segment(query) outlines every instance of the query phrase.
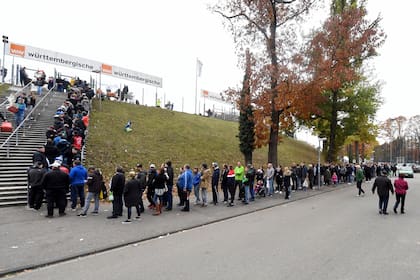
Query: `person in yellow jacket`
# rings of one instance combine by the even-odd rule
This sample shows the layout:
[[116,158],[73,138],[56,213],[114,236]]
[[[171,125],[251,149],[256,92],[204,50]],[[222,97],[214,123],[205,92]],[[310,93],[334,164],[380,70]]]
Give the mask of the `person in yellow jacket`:
[[206,163],[204,163],[202,164],[201,175],[201,183],[200,188],[201,186],[202,202],[202,207],[206,207],[207,205],[207,192],[211,192],[212,188],[211,183],[212,177],[212,173],[210,169],[208,167]]

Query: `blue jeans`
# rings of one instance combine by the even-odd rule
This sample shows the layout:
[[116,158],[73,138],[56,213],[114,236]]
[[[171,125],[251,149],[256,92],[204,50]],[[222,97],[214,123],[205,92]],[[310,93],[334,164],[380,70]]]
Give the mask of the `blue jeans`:
[[17,128],[23,120],[24,119],[24,115],[25,111],[20,111],[20,110],[15,114],[15,118],[16,128]]
[[387,208],[389,199],[389,195],[379,195],[379,210],[383,211],[381,212],[383,213],[387,212]]
[[200,201],[200,185],[194,185],[194,194],[196,198],[196,203],[199,203]]
[[249,188],[250,194],[250,198],[252,202],[255,198],[255,192],[253,184],[250,184]]
[[167,209],[172,209],[173,203],[173,195],[172,193],[173,185],[167,185],[168,190],[165,194],[167,198]]
[[72,200],[71,208],[74,209],[76,208],[77,202],[77,198],[80,197],[80,204],[81,208],[83,208],[85,204],[84,185],[85,184],[82,184],[78,185],[71,185],[71,202]]
[[268,195],[273,195],[274,191],[273,183],[273,179],[267,179],[267,183],[266,183],[268,186]]
[[84,208],[83,207],[82,213],[85,214],[86,214],[88,210],[90,205],[90,201],[91,201],[93,197],[94,201],[94,211],[92,212],[98,212],[99,208],[99,193],[96,193],[88,192],[87,195]]
[[248,185],[244,185],[245,198],[244,202],[247,203],[249,203],[250,191],[250,186]]
[[201,188],[202,198],[203,204],[206,205],[207,205],[207,189],[205,188]]

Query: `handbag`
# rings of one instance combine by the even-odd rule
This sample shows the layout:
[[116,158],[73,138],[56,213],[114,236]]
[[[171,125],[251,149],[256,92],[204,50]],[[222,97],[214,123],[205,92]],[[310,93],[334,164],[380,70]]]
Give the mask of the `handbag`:
[[162,189],[155,189],[155,194],[159,196],[162,196],[165,192],[165,188],[160,188]]
[[109,191],[108,199],[109,201],[113,201],[114,199],[113,192],[111,191]]
[[7,121],[5,121],[1,124],[0,128],[0,132],[11,132],[13,131],[13,127],[11,123]]
[[11,105],[7,107],[7,110],[12,113],[17,113],[18,111],[18,107],[15,106],[15,105]]

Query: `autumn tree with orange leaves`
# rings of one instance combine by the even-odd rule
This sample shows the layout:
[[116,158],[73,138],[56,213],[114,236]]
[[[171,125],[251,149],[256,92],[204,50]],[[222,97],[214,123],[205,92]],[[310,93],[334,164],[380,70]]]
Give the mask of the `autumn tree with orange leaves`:
[[257,147],[268,145],[268,161],[276,166],[278,162],[277,148],[279,141],[279,135],[281,131],[291,126],[296,118],[310,117],[310,113],[317,109],[312,109],[316,97],[310,98],[316,92],[308,90],[304,84],[301,63],[295,56],[299,51],[296,38],[298,30],[297,25],[315,4],[317,0],[224,0],[213,6],[212,10],[223,17],[224,22],[233,34],[238,53],[243,54],[245,49],[249,48],[253,54],[254,59],[252,81],[251,101],[254,106],[253,119],[255,123],[255,143]]
[[[380,21],[379,17],[370,23],[366,18],[367,12],[363,4],[358,6],[356,0],[333,0],[331,14],[320,29],[314,33],[306,52],[307,56],[308,74],[311,78],[312,88],[322,95],[322,102],[318,104],[321,114],[314,114],[311,124],[317,132],[327,138],[327,161],[334,162],[337,158],[337,154],[347,137],[353,135],[355,131],[347,128],[359,125],[363,125],[372,121],[380,104],[380,99],[376,90],[371,90],[371,85],[364,86],[367,82],[363,72],[364,63],[369,59],[377,55],[377,49],[383,44],[385,36],[379,25]],[[370,102],[370,108],[364,106]]]

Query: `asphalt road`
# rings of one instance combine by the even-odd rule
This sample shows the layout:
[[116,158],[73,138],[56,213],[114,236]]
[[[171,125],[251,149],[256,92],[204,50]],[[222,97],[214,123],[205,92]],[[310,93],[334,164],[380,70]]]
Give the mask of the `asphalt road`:
[[[356,187],[342,189],[231,219],[105,252],[10,276],[17,279],[153,279],[277,279],[401,279],[405,280],[420,279],[420,175],[416,179],[408,179],[410,188],[406,199],[406,215],[392,213],[392,206],[388,207],[390,216],[379,215],[377,209],[377,196],[371,193],[371,183],[364,183],[365,197],[356,197]],[[395,197],[391,195],[390,206],[394,203]]]

